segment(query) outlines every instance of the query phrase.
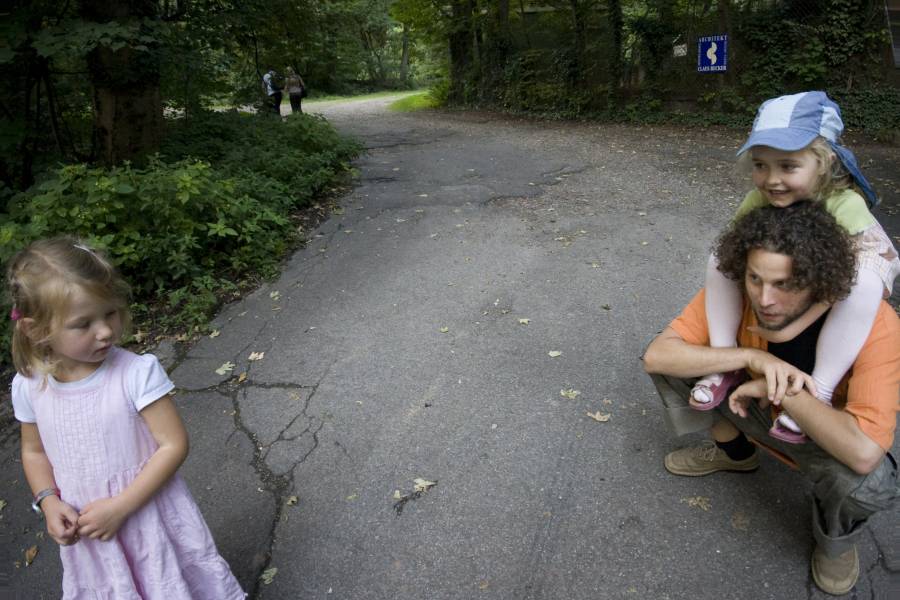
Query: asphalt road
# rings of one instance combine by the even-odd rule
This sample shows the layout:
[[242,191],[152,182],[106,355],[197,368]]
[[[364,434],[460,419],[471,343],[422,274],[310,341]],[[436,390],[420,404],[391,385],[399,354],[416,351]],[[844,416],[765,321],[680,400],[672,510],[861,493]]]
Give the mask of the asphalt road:
[[[748,184],[731,173],[741,131],[529,121],[473,112],[396,114],[384,110],[390,99],[316,106],[341,130],[361,138],[369,151],[357,161],[359,184],[284,267],[282,277],[222,311],[214,324],[220,335],[203,339],[182,356],[168,356],[193,450],[183,470],[223,553],[248,590],[260,599],[499,599],[520,600],[825,598],[809,578],[811,491],[799,476],[768,457],[754,475],[720,474],[698,479],[672,477],[662,467],[664,453],[698,439],[673,437],[665,424],[653,389],[638,360],[643,347],[698,290],[710,243],[732,213]],[[28,498],[15,456],[15,440],[5,440],[0,458],[7,507],[0,512],[0,596],[16,598],[58,598],[59,568],[52,541],[36,539],[41,526],[21,508]],[[863,574],[852,598],[900,598],[900,507],[873,518],[859,548]],[[900,150],[873,144],[855,147],[886,199],[878,216],[892,235],[900,234]],[[40,551],[31,567],[10,568],[33,543]],[[437,484],[416,496],[417,477]],[[237,366],[224,376],[215,372],[225,361]],[[610,415],[603,423],[587,413]]]

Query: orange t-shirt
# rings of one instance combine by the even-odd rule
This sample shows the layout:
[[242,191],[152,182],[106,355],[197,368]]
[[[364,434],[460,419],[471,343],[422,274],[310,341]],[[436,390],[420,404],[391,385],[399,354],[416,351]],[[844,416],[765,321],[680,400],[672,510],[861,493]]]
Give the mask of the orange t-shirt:
[[[897,423],[897,414],[900,410],[900,319],[890,305],[883,301],[877,313],[871,332],[844,381],[838,388],[834,398],[834,404],[854,416],[861,430],[884,450],[891,448]],[[696,345],[709,345],[709,334],[705,308],[705,291],[700,290],[678,317],[670,323],[670,327],[688,343]],[[746,330],[757,323],[749,304],[745,300],[738,342],[740,346],[767,350],[767,341]]]

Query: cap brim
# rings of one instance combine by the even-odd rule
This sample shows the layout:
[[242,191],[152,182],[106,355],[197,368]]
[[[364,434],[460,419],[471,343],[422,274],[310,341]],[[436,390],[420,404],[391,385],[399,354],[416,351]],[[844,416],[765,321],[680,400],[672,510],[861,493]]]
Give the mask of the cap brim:
[[802,149],[806,147],[818,136],[818,132],[800,130],[788,128],[772,128],[753,132],[750,136],[745,144],[737,151],[738,156],[754,146],[768,146],[779,150],[788,151],[794,151]]

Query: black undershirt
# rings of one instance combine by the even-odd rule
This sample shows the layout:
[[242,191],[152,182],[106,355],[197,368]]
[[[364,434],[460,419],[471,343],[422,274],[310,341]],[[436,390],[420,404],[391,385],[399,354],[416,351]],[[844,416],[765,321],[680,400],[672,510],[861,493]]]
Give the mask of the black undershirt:
[[810,375],[815,367],[816,353],[816,347],[819,335],[825,320],[830,311],[826,311],[819,319],[791,340],[781,343],[768,343],[768,352]]
[[[820,318],[793,339],[783,343],[768,343],[768,350],[771,354],[805,372],[811,374],[815,365],[817,340],[829,310],[825,312]],[[741,431],[735,439],[727,442],[715,442],[732,460],[739,461],[747,459],[756,452],[755,447]]]

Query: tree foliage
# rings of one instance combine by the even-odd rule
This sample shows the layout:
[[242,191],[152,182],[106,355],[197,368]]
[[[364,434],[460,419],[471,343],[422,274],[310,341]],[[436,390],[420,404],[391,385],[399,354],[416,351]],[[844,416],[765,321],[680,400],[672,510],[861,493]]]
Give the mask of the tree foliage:
[[313,93],[342,93],[411,85],[423,55],[416,50],[411,32],[391,16],[392,0],[128,0],[11,0],[0,21],[0,210],[5,199],[33,184],[41,172],[59,162],[85,161],[113,165],[127,160],[139,163],[160,146],[166,136],[163,116],[166,110],[190,115],[212,105],[262,104],[261,75],[271,67],[282,73],[289,66],[301,74]]
[[[763,98],[816,87],[855,101],[867,89],[873,97],[899,96],[889,82],[888,47],[883,3],[872,0],[547,0],[541,2],[481,0],[398,0],[394,6],[394,17],[423,31],[422,40],[442,50],[449,79],[445,94],[452,102],[492,104],[506,109],[571,114],[650,115],[654,112],[688,105],[708,115],[710,110],[734,113],[743,122]],[[729,36],[729,72],[722,74],[697,73],[696,63],[698,37],[725,33]],[[683,44],[687,55],[674,56],[673,49]],[[900,109],[893,109],[894,120],[900,122]]]

